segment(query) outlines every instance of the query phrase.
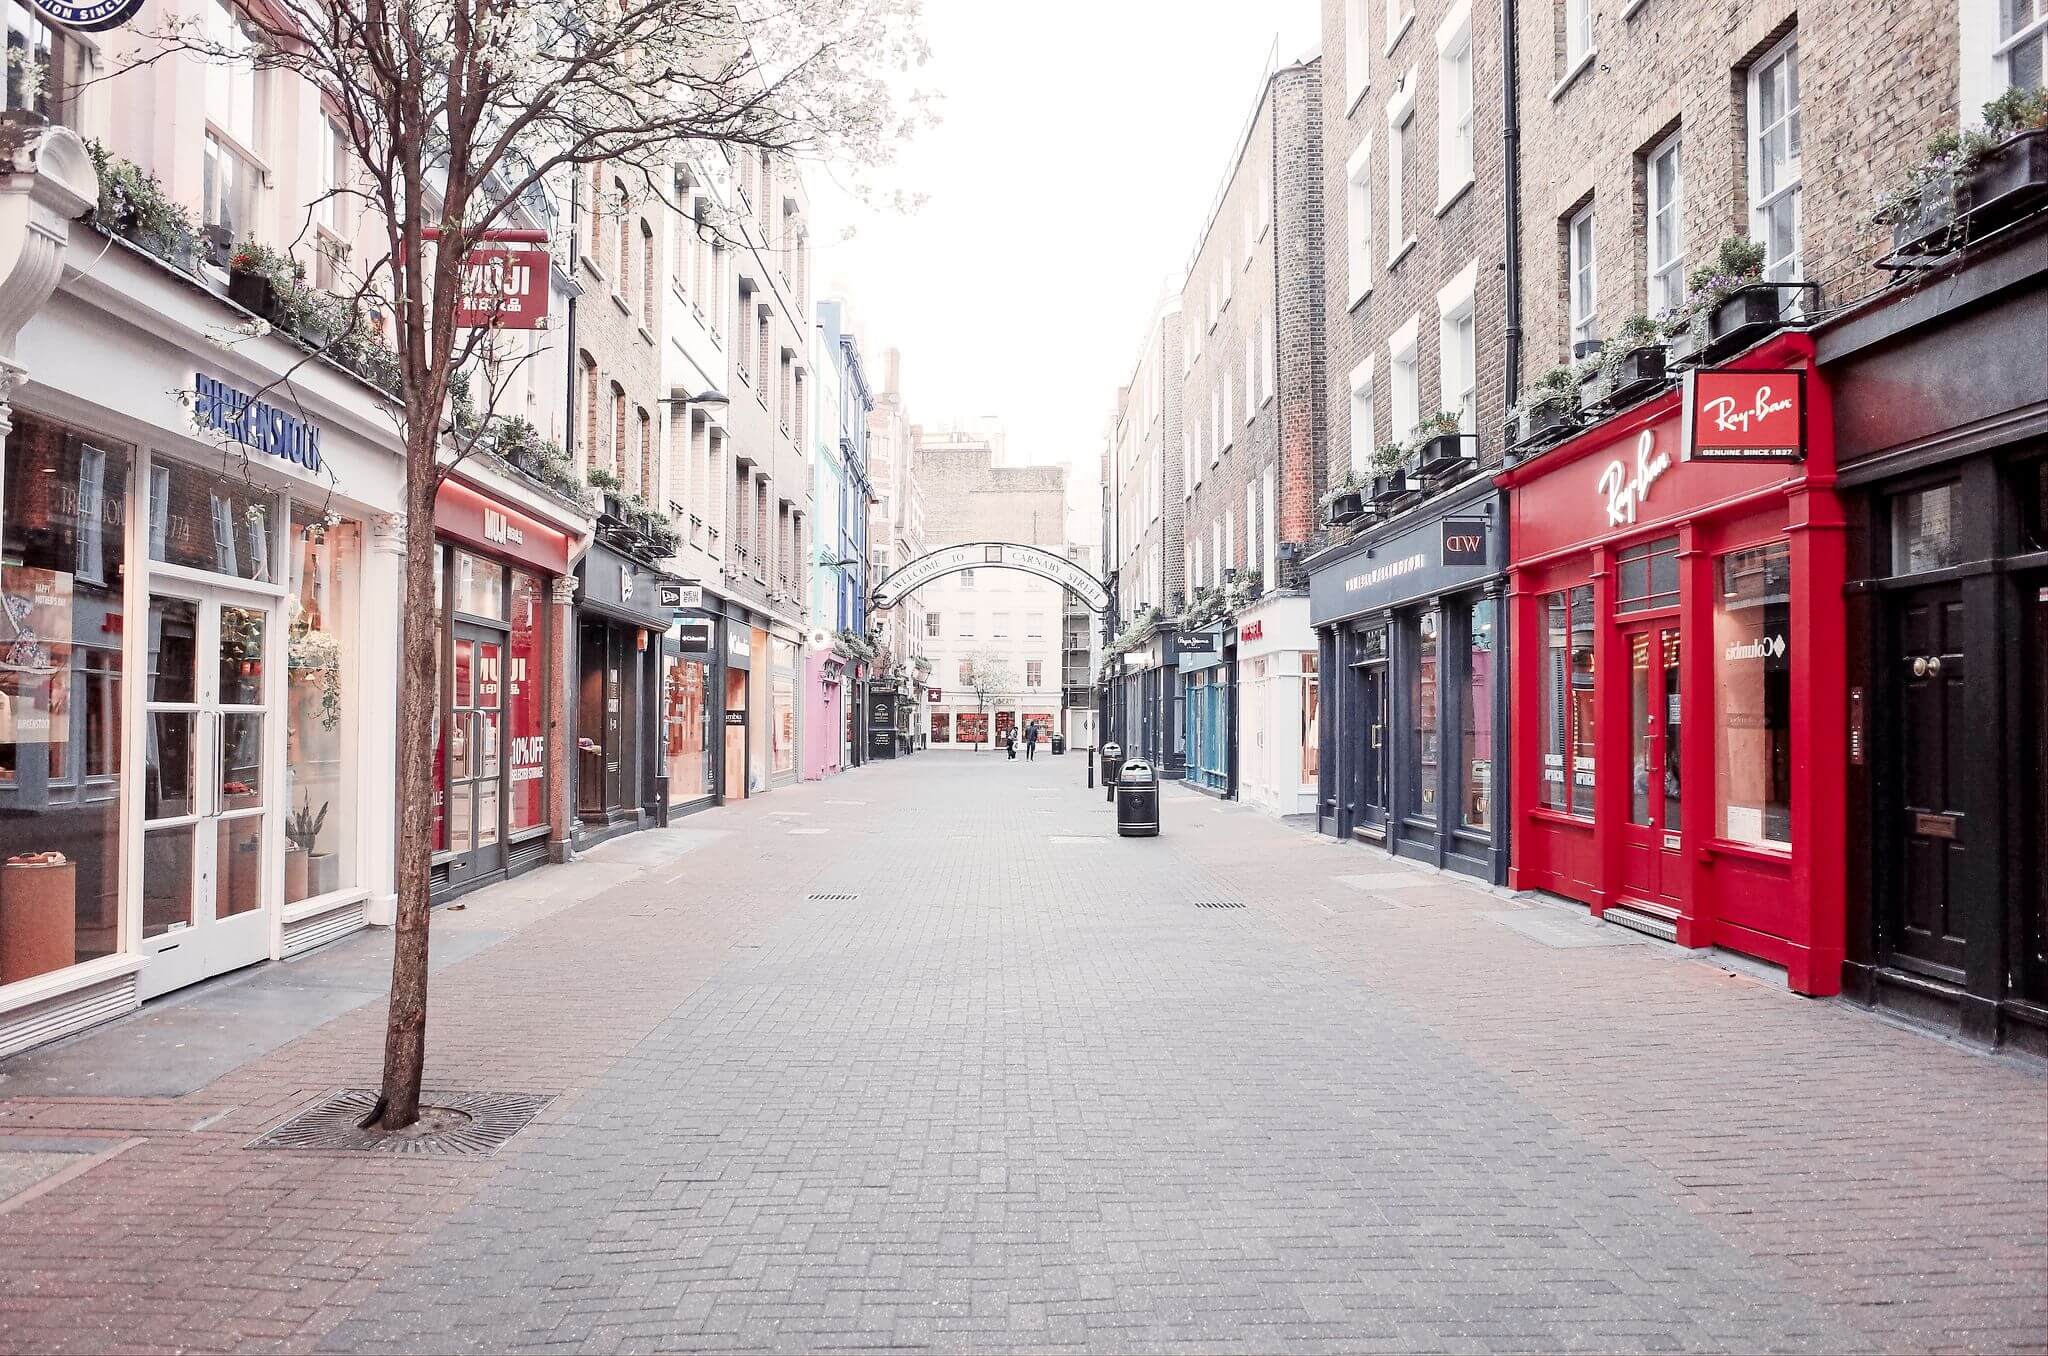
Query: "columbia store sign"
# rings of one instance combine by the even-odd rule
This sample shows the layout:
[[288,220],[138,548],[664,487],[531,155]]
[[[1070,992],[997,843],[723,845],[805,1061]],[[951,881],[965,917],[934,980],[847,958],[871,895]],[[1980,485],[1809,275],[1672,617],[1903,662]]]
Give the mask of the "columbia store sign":
[[1729,661],[1758,660],[1778,660],[1784,657],[1788,649],[1788,643],[1782,634],[1749,641],[1730,641],[1724,650],[1724,658]]
[[1684,374],[1683,431],[1684,458],[1689,461],[1801,461],[1805,456],[1804,372],[1796,370],[1756,371],[1695,370]]

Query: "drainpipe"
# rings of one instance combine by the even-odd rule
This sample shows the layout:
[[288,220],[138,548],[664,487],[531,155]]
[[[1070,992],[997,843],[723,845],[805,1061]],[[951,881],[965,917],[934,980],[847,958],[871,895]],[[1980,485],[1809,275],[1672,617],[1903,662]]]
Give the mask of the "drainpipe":
[[1503,98],[1504,205],[1505,361],[1504,372],[1505,406],[1511,409],[1518,395],[1521,375],[1522,313],[1520,282],[1520,182],[1516,0],[1502,0],[1503,30]]

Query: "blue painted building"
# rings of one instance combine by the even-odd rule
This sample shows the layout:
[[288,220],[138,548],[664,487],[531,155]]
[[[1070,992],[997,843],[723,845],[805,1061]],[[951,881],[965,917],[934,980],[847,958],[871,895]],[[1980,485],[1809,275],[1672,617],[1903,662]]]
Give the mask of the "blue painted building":
[[[810,595],[813,632],[868,634],[870,484],[867,450],[869,416],[875,406],[856,336],[849,332],[843,302],[821,300],[814,308],[816,346],[813,359],[818,406],[814,420],[812,565]],[[807,775],[822,776],[864,760],[865,695],[872,672],[828,643],[817,646],[809,661],[813,739],[807,742]]]

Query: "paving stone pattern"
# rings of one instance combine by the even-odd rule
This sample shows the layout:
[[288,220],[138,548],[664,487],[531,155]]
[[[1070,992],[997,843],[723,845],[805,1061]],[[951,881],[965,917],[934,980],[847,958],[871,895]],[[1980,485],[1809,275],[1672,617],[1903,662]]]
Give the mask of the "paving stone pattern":
[[1078,761],[923,754],[689,819],[675,851],[646,834],[627,853],[536,874],[436,923],[505,935],[437,976],[431,1084],[557,1093],[556,1103],[494,1160],[462,1161],[244,1152],[235,1146],[329,1088],[373,1076],[381,1005],[350,1013],[184,1098],[0,1100],[0,1138],[63,1127],[126,1131],[149,1141],[0,1219],[0,1345],[8,1349],[559,1350],[2032,1350],[2048,1327],[2048,1081],[2039,1070],[1966,1052],[1651,943],[1554,947],[1546,925],[1502,926],[1510,900],[1173,789],[1161,839],[1118,840]]

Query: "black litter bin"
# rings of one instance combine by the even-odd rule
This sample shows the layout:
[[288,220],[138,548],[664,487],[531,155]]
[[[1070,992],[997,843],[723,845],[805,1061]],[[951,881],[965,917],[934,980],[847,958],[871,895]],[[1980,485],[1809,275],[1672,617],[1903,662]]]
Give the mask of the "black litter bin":
[[1102,778],[1106,793],[1106,800],[1114,804],[1118,774],[1123,762],[1121,746],[1113,742],[1103,744],[1101,751]]
[[1157,836],[1159,832],[1159,785],[1152,766],[1140,759],[1122,764],[1114,793],[1116,803],[1118,836]]
[[1066,750],[1066,741],[1063,735],[1055,733],[1051,737],[1051,753],[1055,755],[1063,755]]

